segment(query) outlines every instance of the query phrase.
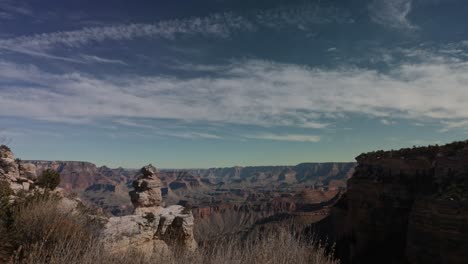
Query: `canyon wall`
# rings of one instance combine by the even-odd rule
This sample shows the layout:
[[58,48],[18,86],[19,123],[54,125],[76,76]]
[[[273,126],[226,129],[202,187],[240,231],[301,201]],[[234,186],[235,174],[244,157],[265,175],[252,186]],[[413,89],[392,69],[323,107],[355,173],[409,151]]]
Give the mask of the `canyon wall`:
[[68,191],[82,191],[94,184],[116,184],[129,181],[135,174],[137,170],[119,168],[115,169],[112,169],[105,166],[99,167],[92,163],[80,161],[50,161],[30,160],[25,162],[33,164],[36,166],[36,172],[39,176],[44,170],[51,169],[57,171],[61,176],[61,182],[60,187],[61,187]]
[[465,263],[468,258],[468,210],[468,142],[458,142],[442,146],[435,146],[384,152],[380,151],[357,156],[358,165],[352,178],[348,180],[346,193],[333,208],[330,215],[314,227],[315,231],[326,235],[337,243],[337,253],[345,263]]

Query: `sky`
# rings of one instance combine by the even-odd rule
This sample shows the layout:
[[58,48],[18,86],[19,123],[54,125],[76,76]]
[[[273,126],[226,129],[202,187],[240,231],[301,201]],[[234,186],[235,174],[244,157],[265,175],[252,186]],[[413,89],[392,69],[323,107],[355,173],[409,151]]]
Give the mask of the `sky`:
[[149,163],[162,168],[197,168],[256,165],[292,165],[303,162],[351,161],[362,152],[441,143],[468,139],[468,0],[324,0],[320,1],[174,0],[165,1],[79,0],[0,0],[0,143],[8,144],[21,159],[64,160],[80,160],[113,167],[139,167]]

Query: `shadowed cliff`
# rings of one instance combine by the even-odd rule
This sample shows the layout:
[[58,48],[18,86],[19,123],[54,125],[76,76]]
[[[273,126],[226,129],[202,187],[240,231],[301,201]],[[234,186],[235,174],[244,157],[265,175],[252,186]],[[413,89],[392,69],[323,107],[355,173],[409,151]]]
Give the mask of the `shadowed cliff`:
[[337,251],[343,262],[360,263],[465,263],[468,258],[468,228],[466,224],[468,220],[468,140],[441,146],[433,146],[392,151],[380,151],[363,154],[357,157],[358,165],[352,178],[347,181],[347,191],[333,208],[330,215],[312,228],[338,243]]

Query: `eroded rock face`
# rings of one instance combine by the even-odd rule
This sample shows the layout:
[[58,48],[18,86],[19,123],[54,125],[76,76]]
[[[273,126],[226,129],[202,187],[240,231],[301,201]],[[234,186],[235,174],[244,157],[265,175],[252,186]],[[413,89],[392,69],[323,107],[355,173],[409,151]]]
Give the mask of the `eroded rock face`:
[[176,248],[192,251],[198,248],[193,235],[194,218],[190,210],[178,205],[170,206],[166,208],[162,207],[162,197],[161,192],[162,182],[158,177],[159,171],[154,167],[149,165],[142,168],[139,176],[133,183],[134,190],[129,193],[133,204],[135,208],[134,214],[121,217],[111,217],[105,226],[103,233],[104,244],[113,252],[124,252],[133,249],[139,250],[146,254],[150,257],[153,254],[167,254]]
[[468,141],[455,143],[440,147],[436,146],[423,148],[405,149],[398,151],[363,154],[357,158],[359,163],[353,176],[347,183],[348,189],[346,193],[332,210],[331,216],[324,220],[318,228],[324,230],[327,226],[332,230],[330,236],[336,239],[338,253],[345,263],[465,263],[468,258],[468,236],[467,222],[468,214]]
[[33,188],[34,184],[34,180],[36,179],[35,166],[31,164],[24,163],[19,160],[16,160],[14,155],[11,150],[7,147],[2,145],[0,148],[0,179],[9,183],[11,188],[15,194],[21,191],[28,191]]

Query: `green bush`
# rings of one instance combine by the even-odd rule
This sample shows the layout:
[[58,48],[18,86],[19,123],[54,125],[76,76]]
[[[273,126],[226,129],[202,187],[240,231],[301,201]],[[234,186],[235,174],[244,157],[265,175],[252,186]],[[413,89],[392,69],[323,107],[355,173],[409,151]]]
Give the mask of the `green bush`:
[[38,179],[36,183],[37,183],[37,185],[43,188],[54,190],[60,183],[60,174],[53,170],[49,169],[47,171],[46,169]]

